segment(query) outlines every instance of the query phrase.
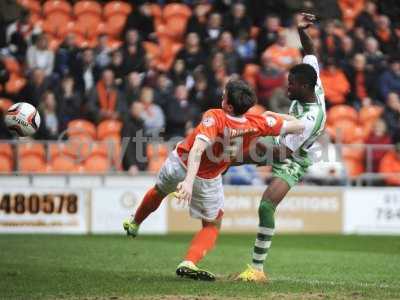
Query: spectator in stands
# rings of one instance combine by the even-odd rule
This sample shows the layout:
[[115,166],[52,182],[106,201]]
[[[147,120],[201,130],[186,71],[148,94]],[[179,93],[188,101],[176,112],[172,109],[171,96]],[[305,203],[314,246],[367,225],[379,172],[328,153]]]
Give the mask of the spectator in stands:
[[45,91],[49,89],[50,85],[50,80],[46,76],[44,70],[39,68],[34,68],[31,72],[28,77],[27,83],[24,87],[20,92],[18,98],[31,104],[36,107],[40,102]]
[[241,30],[246,31],[249,35],[252,24],[251,18],[247,16],[246,12],[246,8],[244,4],[240,2],[236,2],[231,6],[231,10],[225,18],[224,23],[224,29],[232,33],[232,35],[236,38],[238,37]]
[[120,89],[122,89],[124,79],[125,75],[125,68],[123,60],[123,56],[121,50],[117,49],[118,50],[114,50],[111,54],[111,62],[109,68],[113,71],[115,78],[115,85]]
[[[140,171],[146,170],[147,164],[147,159],[140,159],[146,157],[146,143],[144,139],[140,139],[141,135],[143,137],[144,123],[141,117],[143,110],[143,104],[140,102],[131,102],[130,108],[128,116],[124,119],[123,126],[121,131],[121,135],[123,139],[122,142],[128,142],[125,152],[123,154],[123,162],[122,160],[123,169],[127,171],[132,175],[136,175]],[[132,138],[136,138],[138,140],[133,141]]]
[[146,136],[151,136],[158,137],[165,127],[165,118],[164,114],[162,110],[158,105],[154,103],[154,92],[152,88],[146,86],[141,89],[140,96],[139,100],[143,107],[141,114],[141,118],[144,122],[144,132]]
[[[379,167],[379,171],[380,173],[389,174],[385,176],[385,181],[387,185],[398,186],[400,186],[400,143],[395,144],[395,150],[389,151],[385,154],[380,163]],[[391,173],[395,173],[392,175],[388,175]]]
[[338,0],[338,4],[341,10],[343,18],[346,28],[350,29],[351,28],[353,27],[355,20],[355,19],[359,14],[362,10],[364,6],[364,1],[362,0]]
[[221,108],[221,101],[214,92],[214,90],[208,83],[206,75],[200,70],[196,70],[194,74],[194,86],[190,91],[190,95],[189,97],[190,101],[190,105],[197,106],[202,113],[209,109],[214,108]]
[[48,90],[44,93],[39,106],[39,110],[40,112],[43,131],[40,135],[41,138],[50,139],[57,139],[59,131],[59,117],[57,109],[57,104],[55,96],[53,92]]
[[287,96],[287,88],[288,87],[285,86],[281,87],[275,88],[269,99],[268,104],[268,105],[269,110],[280,113],[288,114],[291,103],[291,101]]
[[61,77],[71,72],[72,70],[72,65],[75,64],[78,51],[76,44],[76,37],[74,33],[69,33],[65,38],[63,42],[58,49],[56,53],[55,62],[55,72]]
[[284,85],[286,77],[283,71],[276,66],[272,59],[266,51],[262,56],[262,66],[260,70],[256,75],[256,90],[258,99],[260,104],[264,105],[265,107],[269,107],[269,99],[276,88],[278,88]]
[[132,102],[136,102],[139,98],[141,85],[142,83],[142,77],[139,73],[135,72],[130,72],[127,76],[125,84],[125,95],[128,106],[130,107]]
[[206,56],[201,46],[200,42],[200,38],[198,34],[194,32],[190,32],[186,37],[185,43],[185,47],[177,54],[176,59],[180,59],[185,62],[186,70],[191,73],[197,66],[201,65],[205,65],[206,60]]
[[257,166],[253,165],[242,165],[240,166],[230,167],[226,173],[224,175],[224,184],[237,185],[261,185],[264,183],[263,182],[259,175],[257,171]]
[[338,62],[339,66],[344,69],[350,67],[350,62],[352,59],[356,51],[355,52],[354,42],[353,40],[350,36],[346,35],[341,38],[339,47],[338,48],[335,54],[335,57]]
[[277,41],[272,45],[265,51],[275,65],[284,70],[288,70],[292,66],[300,62],[301,61],[301,57],[299,49],[295,48],[288,47],[285,35],[283,31],[279,32]]
[[175,85],[181,84],[185,84],[186,85],[188,81],[189,75],[188,70],[187,72],[185,61],[182,59],[176,59],[174,63],[170,72],[170,77],[172,81],[173,81]]
[[266,49],[277,41],[279,32],[281,29],[279,16],[275,15],[268,15],[265,19],[263,26],[262,26],[258,35],[257,42],[257,55],[260,56]]
[[[225,79],[228,75],[226,68],[226,65],[223,53],[221,52],[215,52],[211,57],[210,61],[210,65],[208,69],[207,70],[207,80],[209,84],[210,84],[217,89],[221,86]],[[218,90],[216,94],[222,95],[222,90]]]
[[127,74],[133,72],[143,72],[145,67],[145,53],[143,47],[141,46],[139,34],[138,34],[137,30],[131,29],[126,32],[125,36],[125,40],[123,48],[123,60],[125,68],[125,73]]
[[380,78],[379,83],[380,81],[380,90],[381,96],[383,99],[387,99],[389,93],[391,92],[395,92],[400,95],[400,59],[395,57],[393,57],[392,59],[391,57],[389,68],[384,72]]
[[166,132],[166,136],[169,138],[180,137],[184,137],[189,129],[194,127],[196,125],[194,120],[199,117],[200,113],[195,106],[190,105],[188,97],[188,91],[185,85],[181,84],[176,86],[174,95],[176,96],[170,100],[167,106],[166,113],[166,125],[167,123]]
[[359,26],[364,28],[367,33],[371,35],[374,34],[375,30],[375,20],[377,17],[377,8],[375,2],[370,0],[365,3],[363,11],[358,15],[356,19],[355,26]]
[[230,32],[226,31],[221,34],[221,36],[219,42],[219,48],[222,53],[223,53],[226,67],[226,70],[228,74],[232,74],[234,73],[238,74],[242,73],[243,63],[238,53],[235,48],[232,34]]
[[108,40],[109,38],[107,34],[100,34],[97,39],[98,40],[97,47],[94,49],[95,63],[101,69],[109,66],[111,60],[110,56],[111,50],[108,45]]
[[62,79],[59,87],[56,93],[57,103],[59,114],[59,128],[60,132],[64,131],[67,127],[67,125],[71,120],[76,119],[81,117],[81,113],[82,97],[80,93],[75,88],[75,83],[74,78],[70,75],[65,75]]
[[399,94],[394,92],[390,92],[387,96],[386,101],[386,108],[384,114],[384,119],[386,120],[389,130],[389,131],[392,135],[393,138],[395,134],[400,132],[400,101]]
[[301,44],[298,33],[297,25],[300,21],[301,15],[300,13],[297,13],[293,15],[290,26],[284,29],[284,34],[286,38],[287,44],[288,47],[301,49]]
[[131,29],[135,29],[140,32],[144,40],[149,40],[155,38],[155,34],[153,18],[151,9],[151,5],[150,1],[143,1],[145,2],[138,7],[135,7],[129,15],[128,15],[124,30],[123,31],[124,34],[128,32]]
[[252,63],[255,57],[256,48],[256,44],[254,40],[249,37],[249,33],[248,32],[243,30],[244,31],[239,31],[238,37],[235,41],[235,48],[236,48],[239,55],[244,63]]
[[383,54],[380,50],[378,41],[374,38],[373,37],[369,37],[367,38],[366,38],[365,42],[363,42],[365,50],[364,54],[365,54],[367,61],[367,68],[375,72],[377,76],[378,75],[382,72],[385,64],[384,63],[384,59],[385,59]]
[[207,15],[211,7],[207,4],[201,3],[195,3],[193,10],[193,15],[189,18],[186,29],[186,33],[195,32],[200,36],[200,40],[203,41],[205,40],[207,34],[206,31],[207,19]]
[[94,58],[94,54],[92,49],[87,48],[82,50],[82,51],[78,56],[77,62],[73,66],[72,73],[74,77],[78,90],[82,92],[82,94],[86,94],[91,91],[98,79],[100,73],[100,69],[95,65]]
[[326,100],[330,105],[342,104],[346,102],[346,98],[350,90],[350,85],[343,71],[338,67],[337,67],[336,63],[333,58],[328,58],[323,69],[320,74],[321,81],[324,87]]
[[376,78],[374,73],[366,69],[366,59],[364,54],[358,53],[353,57],[352,62],[350,66],[346,71],[347,80],[349,81],[350,85],[350,90],[349,99],[359,107],[368,98],[376,99],[377,94],[376,89]]
[[113,71],[110,69],[106,69],[102,72],[101,79],[97,83],[90,93],[87,105],[90,116],[93,121],[98,122],[105,119],[118,119],[126,110],[126,103],[123,94],[116,88],[115,83],[115,79]]
[[206,33],[205,40],[207,47],[210,50],[214,48],[221,35],[223,30],[222,25],[222,17],[219,13],[213,12],[209,17],[206,29]]
[[387,16],[383,15],[379,15],[376,21],[375,34],[380,44],[380,47],[385,54],[394,54],[394,44],[393,35],[391,29],[391,25],[390,20]]
[[[388,145],[392,144],[392,140],[390,136],[387,131],[387,126],[384,119],[378,119],[375,123],[373,127],[372,131],[365,141],[366,144],[381,145]],[[372,161],[372,172],[378,172],[380,161],[387,151],[387,149],[374,148],[371,153]]]
[[323,53],[328,56],[334,56],[336,52],[340,47],[340,39],[337,33],[338,25],[336,21],[337,20],[328,20],[323,28],[322,34],[321,36]]
[[53,51],[48,48],[48,39],[46,35],[42,34],[42,35],[38,36],[36,43],[28,48],[26,60],[27,60],[27,67],[31,70],[38,68],[43,70],[46,76],[50,76],[52,74],[54,66],[54,55]]

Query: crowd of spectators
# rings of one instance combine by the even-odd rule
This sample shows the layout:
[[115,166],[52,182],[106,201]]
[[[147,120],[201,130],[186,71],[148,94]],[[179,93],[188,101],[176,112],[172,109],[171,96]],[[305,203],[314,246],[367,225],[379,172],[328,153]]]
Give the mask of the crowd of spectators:
[[[54,139],[65,130],[69,121],[78,118],[84,118],[96,123],[106,119],[118,119],[124,122],[123,134],[142,130],[150,136],[160,132],[167,139],[185,135],[198,123],[203,111],[220,106],[223,87],[229,78],[243,76],[250,66],[258,65],[258,69],[251,81],[257,93],[260,105],[267,109],[279,112],[287,112],[290,102],[285,93],[286,78],[288,69],[301,61],[302,53],[295,25],[300,11],[316,13],[318,17],[318,25],[309,31],[315,43],[322,69],[321,77],[325,90],[328,109],[336,105],[347,104],[359,111],[362,107],[377,105],[383,107],[383,114],[366,142],[388,144],[397,142],[400,129],[400,2],[393,0],[382,1],[360,0],[304,0],[298,1],[282,0],[260,1],[208,0],[188,1],[129,1],[133,8],[120,35],[122,46],[111,49],[107,35],[98,35],[95,48],[78,48],[74,34],[69,34],[57,49],[49,47],[48,37],[34,24],[30,24],[28,12],[11,4],[0,8],[1,28],[0,46],[2,55],[15,57],[24,67],[24,73],[28,79],[26,84],[17,94],[9,95],[2,88],[2,96],[17,101],[27,101],[38,107],[42,115],[43,125],[35,138],[42,139]],[[157,43],[158,36],[157,29],[151,10],[151,4],[164,5],[171,2],[182,2],[191,8],[192,14],[188,20],[185,33],[182,38],[182,47],[177,53],[169,69],[158,69],[143,45],[147,42]],[[9,138],[7,130],[0,130],[0,138]],[[374,160],[374,170],[378,170],[379,163]],[[384,156],[378,153],[373,158]]]

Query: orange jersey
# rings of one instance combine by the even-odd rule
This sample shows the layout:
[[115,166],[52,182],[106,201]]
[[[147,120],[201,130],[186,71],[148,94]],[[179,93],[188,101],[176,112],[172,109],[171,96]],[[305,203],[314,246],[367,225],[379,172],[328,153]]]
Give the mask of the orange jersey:
[[187,166],[188,155],[193,145],[196,138],[200,138],[208,142],[210,145],[202,156],[197,176],[207,179],[215,178],[226,170],[231,163],[231,159],[224,150],[227,147],[240,143],[244,154],[249,149],[251,142],[258,137],[270,135],[275,136],[279,135],[283,124],[282,118],[269,116],[256,115],[248,113],[241,117],[233,117],[227,114],[221,109],[211,109],[204,113],[201,123],[196,127],[192,133],[185,138],[177,147],[177,153],[183,163]]

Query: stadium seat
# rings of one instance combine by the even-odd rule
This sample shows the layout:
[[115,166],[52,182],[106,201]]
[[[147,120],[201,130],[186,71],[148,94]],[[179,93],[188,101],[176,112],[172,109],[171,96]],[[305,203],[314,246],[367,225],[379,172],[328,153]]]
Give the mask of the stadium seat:
[[18,3],[23,7],[27,9],[31,12],[36,14],[40,14],[41,13],[41,9],[40,2],[36,0],[18,0]]
[[248,82],[251,86],[255,87],[256,85],[256,76],[259,71],[260,67],[259,65],[253,64],[246,64],[244,70],[243,75],[243,79]]
[[43,31],[56,37],[63,37],[62,33],[63,34],[68,25],[72,21],[71,17],[67,14],[63,12],[56,11],[48,15],[46,19],[43,22],[42,27]]
[[103,12],[104,17],[108,19],[109,18],[114,15],[124,15],[126,16],[131,13],[132,9],[131,5],[128,3],[121,1],[111,1],[104,5]]
[[7,156],[0,153],[0,173],[8,173],[12,172],[13,168],[13,164],[11,159]]
[[27,155],[19,158],[18,163],[18,170],[21,172],[27,173],[38,172],[45,172],[46,170],[46,164],[45,164],[43,159],[42,159],[36,155]]
[[75,119],[77,120],[70,121],[67,126],[67,130],[69,138],[70,137],[85,136],[95,140],[96,136],[96,128],[94,124],[89,121],[82,119]]
[[104,173],[110,170],[110,164],[109,159],[105,157],[102,155],[91,155],[85,160],[84,164],[84,168],[85,172],[90,173]]
[[100,122],[98,126],[97,127],[97,137],[100,141],[101,140],[105,139],[107,136],[120,135],[120,133],[122,128],[122,124],[120,121],[112,120],[106,120],[101,122]]
[[77,153],[74,148],[72,144],[69,142],[58,142],[56,143],[50,143],[48,146],[48,151],[50,159],[53,159],[59,156],[70,156],[71,158],[75,158],[77,157]]
[[352,107],[347,105],[336,105],[334,106],[328,110],[327,117],[327,121],[329,124],[333,124],[337,122],[335,121],[342,120],[349,120],[353,122],[358,122],[358,114],[356,110]]
[[383,112],[383,108],[379,106],[373,105],[369,105],[371,106],[366,106],[361,108],[359,114],[359,119],[362,124],[373,123],[380,117]]
[[361,140],[357,142],[358,145],[343,145],[342,148],[342,157],[345,159],[352,159],[359,162],[363,163],[363,161],[365,157],[365,147],[362,140],[361,142]]
[[52,38],[49,39],[49,49],[54,50],[52,51],[56,51],[59,47],[61,44],[63,40],[61,39],[52,37]]
[[165,20],[165,24],[169,36],[176,41],[181,42],[184,34],[186,30],[187,20],[187,18],[183,16],[176,16],[168,18]]
[[4,111],[8,110],[8,109],[13,103],[10,99],[6,98],[0,98],[0,112],[4,112]]
[[77,26],[81,29],[84,34],[90,34],[88,33],[94,30],[92,29],[96,29],[98,28],[100,23],[101,23],[101,16],[97,14],[95,14],[88,12],[90,13],[83,13],[79,15],[76,22]]
[[76,166],[75,161],[71,156],[62,156],[62,155],[56,157],[52,159],[49,165],[50,167],[50,172],[65,172],[63,173],[69,172],[73,172],[76,170]]
[[145,42],[142,42],[142,45],[145,50],[147,55],[149,55],[152,59],[157,58],[161,55],[161,51],[159,45],[156,44],[152,42],[143,41]]
[[41,159],[45,161],[45,148],[43,144],[38,142],[25,142],[27,143],[22,143],[18,144],[17,149],[18,157],[19,159],[25,156],[36,156]]
[[11,145],[7,143],[0,143],[0,155],[4,156],[10,159],[11,161],[13,158],[13,150]]
[[332,128],[333,132],[336,142],[348,143],[352,143],[352,141],[356,140],[357,137],[355,132],[357,127],[357,124],[349,120],[344,119],[346,120],[341,120],[333,124]]
[[151,159],[155,157],[158,157],[165,158],[168,156],[169,152],[168,145],[166,144],[159,144],[161,143],[153,144],[151,143],[147,145],[146,153],[148,158]]
[[111,36],[118,37],[123,29],[125,25],[127,17],[126,15],[122,14],[114,14],[109,17],[106,22],[106,29],[107,33],[111,35]]
[[109,155],[111,151],[110,149],[110,145],[106,142],[94,142],[93,144],[92,142],[89,148],[89,152],[88,156],[98,155],[107,158],[109,158]]
[[31,13],[29,17],[29,23],[32,25],[36,26],[41,27],[42,21],[41,15],[36,13]]
[[347,171],[347,173],[350,178],[354,178],[360,175],[364,172],[364,166],[362,162],[349,158],[343,161]]
[[55,12],[61,12],[69,15],[72,11],[72,7],[71,6],[67,1],[59,0],[48,0],[43,4],[42,11],[43,15],[46,16]]
[[26,79],[23,77],[21,77],[15,73],[11,73],[10,78],[6,84],[6,92],[10,94],[15,94],[19,93],[22,88],[26,85]]
[[155,28],[163,23],[162,16],[162,11],[159,5],[154,3],[149,5],[151,5],[151,15],[153,16],[154,20],[154,26]]
[[84,1],[79,1],[74,4],[73,11],[75,16],[78,17],[83,14],[92,13],[90,14],[95,14],[100,16],[102,13],[102,8],[100,4],[99,3],[95,1],[86,0]]
[[22,69],[18,61],[13,57],[9,56],[4,58],[3,61],[7,70],[11,73],[16,73],[14,74],[20,75],[22,71]]
[[178,16],[178,17],[182,16],[186,18],[187,20],[191,15],[192,13],[190,9],[187,5],[183,4],[175,3],[170,3],[172,4],[167,4],[162,11],[162,15],[164,19],[165,20],[166,20],[172,17]]

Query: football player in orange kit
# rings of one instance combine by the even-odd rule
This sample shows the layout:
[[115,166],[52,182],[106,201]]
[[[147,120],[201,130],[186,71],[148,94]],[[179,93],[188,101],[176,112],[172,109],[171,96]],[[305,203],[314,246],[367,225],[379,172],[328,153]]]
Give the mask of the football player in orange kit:
[[221,174],[230,166],[233,150],[237,159],[237,151],[247,152],[259,136],[275,136],[288,133],[301,133],[304,129],[303,123],[292,116],[276,114],[268,112],[263,115],[250,114],[246,112],[256,103],[256,97],[253,90],[245,83],[239,80],[230,80],[225,88],[221,109],[212,109],[205,112],[201,122],[176,148],[169,156],[158,173],[156,185],[147,192],[133,218],[124,222],[123,226],[128,235],[133,237],[137,235],[140,224],[147,218],[149,214],[156,210],[167,195],[176,191],[175,195],[178,200],[189,203],[190,215],[202,220],[202,228],[194,237],[184,259],[178,266],[176,272],[179,276],[203,280],[214,280],[216,276],[205,270],[198,268],[196,265],[215,244],[219,231],[223,214],[224,193]]

